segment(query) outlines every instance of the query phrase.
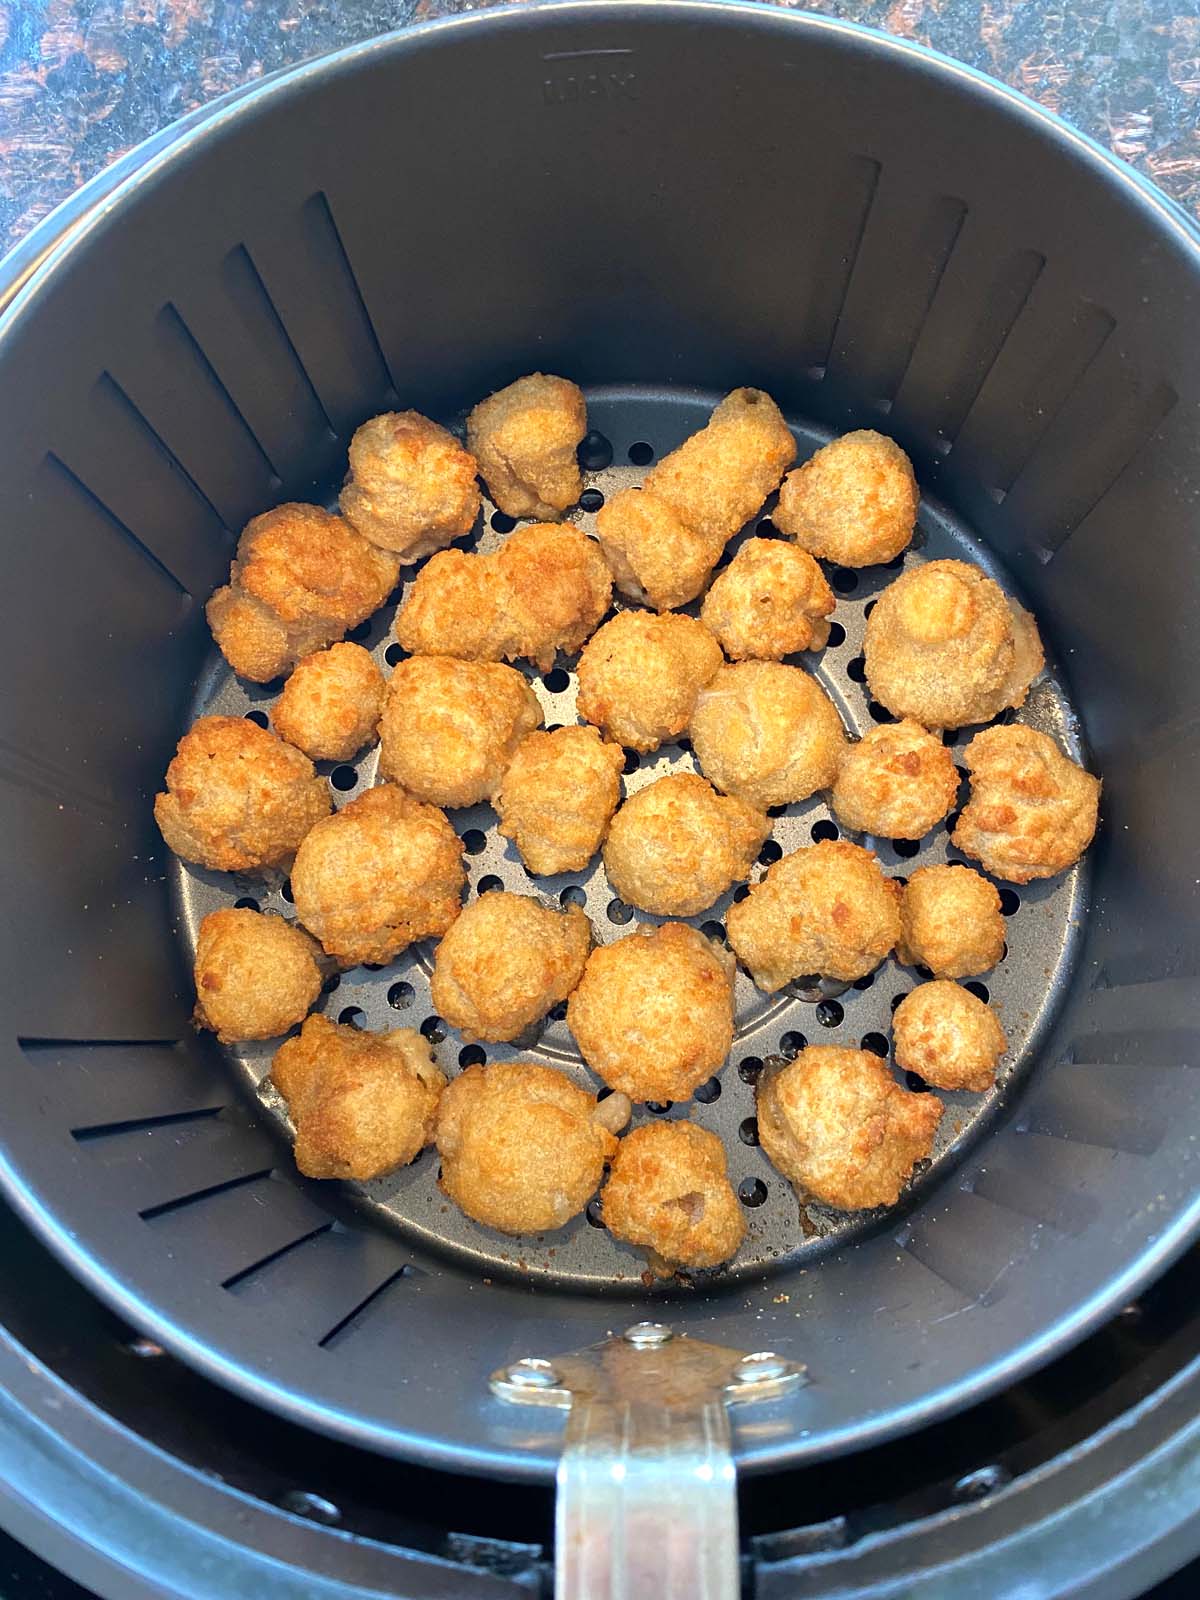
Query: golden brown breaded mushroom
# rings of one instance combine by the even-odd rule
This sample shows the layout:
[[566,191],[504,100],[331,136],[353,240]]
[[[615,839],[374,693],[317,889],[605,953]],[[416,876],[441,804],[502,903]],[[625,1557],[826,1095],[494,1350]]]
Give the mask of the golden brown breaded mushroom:
[[561,1072],[529,1061],[504,1061],[484,1067],[471,1066],[451,1082],[443,1096],[437,1122],[437,1146],[442,1159],[442,1187],[451,1200],[477,1222],[508,1234],[535,1233],[558,1228],[582,1211],[600,1183],[605,1162],[617,1151],[617,1140],[607,1124],[612,1114]]
[[603,741],[595,727],[567,726],[550,731],[532,731],[518,746],[493,800],[500,819],[499,832],[514,842],[529,872],[541,875],[582,871],[599,848],[620,800],[624,753],[619,746]]
[[811,1046],[778,1071],[763,1074],[757,1095],[757,1117],[760,1143],[768,1157],[803,1197],[810,1196],[839,1209],[854,1210],[894,1204],[917,1162],[929,1157],[943,1108],[935,1096],[902,1090],[876,1055],[864,1050]]
[[644,927],[592,952],[568,1006],[567,1022],[586,1063],[608,1086],[635,1101],[682,1101],[724,1065],[732,1042],[734,1014],[734,962],[728,952],[685,924],[667,923],[655,928]]
[[223,1044],[276,1037],[303,1020],[320,993],[325,974],[320,946],[303,930],[273,913],[264,914],[248,908],[223,908],[204,916],[198,932],[194,969],[196,995],[195,1026],[213,1031]]
[[252,519],[241,534],[228,585],[215,591],[205,611],[216,642],[235,673],[254,682],[267,682],[288,671],[298,660],[340,638],[381,606],[396,584],[400,563],[362,538],[350,524],[316,506],[287,503]]
[[509,641],[500,577],[493,558],[454,549],[434,553],[418,571],[395,615],[394,630],[399,644],[412,655],[438,655],[471,660],[498,661],[504,659]]
[[475,899],[468,904],[437,946],[432,981],[432,1000],[437,1013],[468,1040],[507,1041],[516,1038],[570,994],[579,981],[593,939],[588,917],[578,908],[552,909],[534,898],[494,890]]
[[1055,875],[1074,864],[1089,846],[1097,826],[1101,781],[1065,756],[1049,736],[1021,724],[987,729],[973,737],[962,754],[970,775],[970,798],[952,835],[952,842],[996,876],[1020,884]]
[[735,795],[761,809],[803,800],[833,782],[847,745],[839,713],[818,682],[802,669],[772,661],[748,661],[722,667],[698,697],[689,730],[697,760],[703,774],[725,793]]
[[297,917],[344,967],[360,962],[387,963],[415,941],[444,934],[459,913],[465,879],[462,843],[442,811],[419,801],[393,785],[385,784],[364,792],[309,833],[296,857],[290,880]]
[[909,545],[915,528],[919,495],[911,463],[904,451],[890,438],[869,429],[847,433],[824,447],[785,478],[773,519],[779,530],[795,538],[800,547],[814,555],[853,569],[889,562]]
[[920,839],[952,810],[960,779],[952,756],[940,739],[909,718],[896,723],[876,725],[858,743],[846,749],[831,794],[831,805],[839,820],[852,829],[892,839]]
[[481,504],[475,459],[446,429],[412,410],[379,415],[361,424],[349,445],[349,475],[339,497],[343,515],[367,540],[408,564],[442,548],[471,530]]
[[908,717],[930,728],[952,728],[989,720],[1006,708],[1021,705],[1044,660],[1034,619],[975,566],[959,561],[938,559],[903,574],[881,593],[867,622],[864,638],[865,673],[872,696],[898,717]]
[[587,431],[586,404],[580,388],[566,379],[536,372],[517,380],[476,405],[467,419],[468,443],[495,504],[509,516],[551,522],[578,500],[583,485],[575,452]]
[[969,991],[952,981],[937,980],[921,984],[902,999],[893,1016],[894,1053],[898,1067],[915,1073],[936,1088],[983,1093],[992,1086],[997,1065],[1008,1043],[994,1009]]
[[621,1142],[601,1197],[605,1225],[613,1236],[643,1249],[656,1276],[670,1277],[676,1268],[696,1270],[715,1267],[735,1255],[745,1236],[745,1222],[737,1196],[728,1178],[725,1148],[717,1135],[686,1121],[660,1121],[633,1129]]
[[311,828],[332,809],[329,789],[306,756],[265,729],[239,717],[208,717],[200,719],[180,741],[166,774],[166,791],[155,798],[154,816],[168,846],[184,860],[213,870],[250,872],[288,862]]
[[745,541],[727,568],[717,574],[704,600],[700,616],[732,660],[755,659],[777,660],[796,652],[823,648],[828,639],[836,599],[817,562],[804,550],[782,540],[756,537]]
[[939,864],[917,868],[910,876],[900,899],[901,933],[896,946],[897,961],[910,966],[925,965],[937,978],[956,978],[976,975],[993,967],[1004,956],[1005,932],[1000,896],[994,885],[967,866]]
[[283,1043],[273,1059],[271,1078],[286,1102],[296,1133],[294,1152],[298,1170],[310,1177],[369,1181],[410,1162],[432,1141],[437,1108],[446,1080],[433,1061],[428,1042],[417,1031],[404,1029],[375,1034],[336,1024],[319,1015],[309,1017],[299,1035]]
[[631,599],[661,612],[685,605],[701,593],[724,547],[725,540],[697,532],[686,524],[669,502],[648,490],[630,486],[611,496],[596,516],[597,536],[619,590]]
[[578,663],[578,713],[618,743],[645,753],[678,736],[687,727],[700,692],[722,665],[721,649],[704,624],[690,617],[625,610],[599,629],[584,648]]
[[343,642],[304,658],[291,673],[274,707],[273,722],[278,735],[313,759],[346,761],[374,739],[386,692],[384,678],[368,651],[355,643]]
[[520,741],[543,721],[540,705],[524,677],[508,665],[418,655],[398,663],[390,681],[379,729],[381,740],[379,772],[420,799],[445,807],[467,807],[493,796]]
[[787,855],[773,865],[746,898],[730,907],[725,920],[730,944],[760,989],[773,993],[800,975],[818,974],[850,982],[873,970],[893,948],[900,933],[899,885],[885,878],[873,853],[842,840],[821,842]]
[[738,797],[719,795],[705,779],[688,771],[662,776],[630,797],[614,816],[603,849],[603,860],[613,890],[627,903],[657,915],[685,917],[695,915],[709,907],[732,884],[748,876],[771,825],[764,812]]

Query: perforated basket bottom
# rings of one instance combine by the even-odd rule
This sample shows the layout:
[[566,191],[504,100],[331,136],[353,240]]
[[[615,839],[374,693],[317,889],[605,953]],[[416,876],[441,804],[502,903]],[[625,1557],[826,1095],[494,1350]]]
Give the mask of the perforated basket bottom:
[[[756,1145],[754,1082],[765,1058],[794,1055],[805,1041],[889,1050],[893,1004],[921,979],[891,958],[859,984],[765,997],[740,970],[736,982],[736,1035],[729,1062],[692,1103],[635,1110],[634,1122],[689,1116],[724,1139],[732,1178],[746,1209],[747,1238],[734,1263],[705,1279],[712,1287],[785,1266],[810,1265],[829,1249],[892,1223],[939,1182],[951,1181],[956,1159],[986,1131],[1030,1067],[1068,983],[1077,951],[1086,897],[1085,871],[1080,867],[1058,879],[1017,890],[1001,884],[1008,924],[1008,952],[996,969],[973,983],[996,1007],[1010,1042],[995,1088],[988,1094],[942,1093],[946,1108],[932,1158],[895,1209],[853,1214],[802,1204]],[[372,1219],[489,1276],[509,1275],[592,1291],[635,1289],[646,1266],[640,1255],[605,1231],[596,1203],[559,1232],[514,1240],[480,1228],[456,1210],[437,1187],[437,1152],[428,1149],[413,1165],[389,1177],[347,1189]],[[559,1015],[548,1018],[535,1047],[467,1044],[434,1015],[429,986],[433,948],[422,944],[382,969],[351,968],[320,998],[319,1011],[373,1030],[409,1026],[425,1033],[443,1070],[452,1075],[472,1061],[532,1058],[560,1068],[589,1089],[597,1089]],[[968,529],[935,501],[925,499],[914,547],[889,568],[830,572],[838,600],[830,646],[795,659],[821,681],[853,733],[863,734],[874,722],[860,668],[865,610],[902,567],[940,556],[976,561],[1007,587],[1005,575]],[[719,396],[693,392],[603,389],[588,393],[590,426],[612,444],[612,465],[584,475],[587,488],[604,496],[641,479],[648,464],[701,426]],[[468,896],[499,886],[555,903],[581,895],[599,943],[628,934],[637,921],[659,922],[616,901],[598,856],[586,873],[535,878],[527,874],[512,844],[498,835],[490,806],[449,813],[467,845]],[[915,845],[849,834],[837,825],[821,797],[775,814],[763,861],[841,832],[876,850],[886,873],[905,876],[918,865],[966,859],[949,843],[949,822]],[[291,915],[286,881],[210,874],[176,863],[174,883],[189,963],[199,922],[208,911],[243,900]],[[193,713],[269,717],[277,688],[240,684],[217,657],[201,682]],[[1019,718],[1056,736],[1070,753],[1080,756],[1077,717],[1051,669],[1034,687]],[[276,1041],[227,1051],[231,1066],[283,1133],[290,1128],[281,1101],[266,1080]],[[523,666],[551,725],[576,721],[574,661],[541,677]],[[689,748],[676,744],[627,761],[626,794],[668,772],[695,767]],[[325,764],[336,806],[375,783],[376,748],[348,767]],[[395,604],[390,602],[357,636],[387,669],[401,654],[390,638]],[[487,505],[465,548],[493,550],[512,525]],[[736,888],[691,922],[719,938]],[[802,460],[829,437],[799,422],[793,424]],[[584,495],[586,505],[569,518],[587,531],[594,523],[595,495]],[[971,737],[969,728],[952,736],[956,749]]]

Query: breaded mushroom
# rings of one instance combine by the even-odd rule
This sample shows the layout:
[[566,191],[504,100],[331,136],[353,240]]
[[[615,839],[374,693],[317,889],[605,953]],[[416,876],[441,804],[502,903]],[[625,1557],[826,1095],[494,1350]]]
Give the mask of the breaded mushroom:
[[850,982],[871,972],[893,948],[900,933],[899,885],[884,877],[875,855],[859,846],[840,840],[821,842],[799,850],[777,861],[744,900],[732,905],[725,918],[729,942],[759,988],[771,994],[799,976],[816,974]]
[[782,540],[754,537],[743,544],[727,568],[717,574],[702,604],[701,619],[717,638],[727,656],[734,660],[754,659],[777,660],[795,652],[820,649],[827,643],[831,626],[829,619],[835,608],[835,596],[815,559],[804,550]]
[[740,797],[760,809],[801,801],[833,782],[847,745],[839,713],[817,681],[802,669],[773,661],[748,661],[722,667],[699,696],[688,730],[701,771],[723,792]]
[[540,875],[583,871],[601,844],[620,801],[624,753],[619,746],[604,741],[594,727],[566,726],[550,731],[533,731],[522,741],[507,768],[493,802],[499,816],[499,832],[514,842],[529,872]]
[[513,382],[476,405],[467,419],[468,444],[495,504],[508,516],[552,522],[579,499],[583,485],[576,454],[587,428],[586,405],[579,387],[565,379],[536,372]]
[[578,662],[578,713],[618,743],[645,753],[678,736],[687,727],[700,692],[722,665],[721,649],[707,628],[695,618],[671,615],[659,616],[643,611],[622,611],[592,635]]
[[978,568],[960,561],[938,559],[905,573],[881,593],[867,621],[864,639],[866,679],[873,697],[896,716],[910,718],[931,729],[952,728],[990,720],[1006,708],[1020,706],[1045,661],[1034,619]]
[[637,1102],[684,1101],[725,1063],[732,1041],[734,1017],[734,963],[729,952],[686,924],[668,923],[654,928],[644,927],[590,953],[582,978],[569,1001],[567,1022],[586,1063],[609,1087]]
[[910,544],[915,527],[920,497],[911,463],[905,452],[891,439],[870,429],[850,432],[826,445],[785,478],[773,519],[779,530],[793,537],[799,546],[814,555],[853,569],[889,562]]
[[279,735],[314,760],[346,761],[374,739],[386,692],[383,676],[370,654],[358,644],[343,642],[304,658],[291,673],[273,709],[274,726]]
[[740,1203],[728,1177],[726,1153],[719,1136],[690,1122],[674,1120],[651,1123],[632,1130],[621,1142],[601,1197],[603,1219],[611,1235],[643,1249],[656,1276],[670,1277],[676,1269],[695,1270],[715,1267],[735,1256],[747,1231]]
[[870,1051],[811,1045],[780,1070],[762,1075],[757,1096],[758,1134],[763,1151],[803,1198],[810,1196],[837,1209],[856,1210],[894,1204],[917,1162],[929,1158],[943,1107],[934,1095],[909,1092],[898,1085],[884,1064]]
[[875,726],[856,744],[846,749],[831,794],[831,806],[841,822],[851,829],[893,839],[920,839],[952,810],[960,779],[952,756],[940,739],[910,719]]
[[369,541],[408,564],[444,547],[471,530],[481,505],[474,457],[444,428],[412,410],[379,415],[360,425],[349,445],[349,474],[339,496],[342,515]]
[[204,916],[197,936],[194,972],[197,999],[194,1018],[197,1028],[212,1030],[223,1044],[277,1037],[302,1020],[319,996],[325,975],[321,947],[306,932],[275,914],[230,906]]
[[938,978],[958,978],[982,974],[1001,960],[1005,947],[1005,930],[1000,895],[994,885],[967,866],[938,864],[916,868],[904,887],[900,903],[901,933],[896,945],[896,959],[906,966],[925,966]]
[[984,1093],[993,1085],[997,1065],[1008,1043],[996,1014],[988,1004],[953,981],[939,980],[922,984],[905,996],[893,1015],[894,1054],[898,1067],[916,1074],[936,1088]]
[[523,738],[543,721],[540,705],[522,674],[505,665],[416,655],[399,663],[390,679],[381,724],[380,777],[395,781],[419,799],[444,807],[466,807],[490,798],[499,786],[508,764]]
[[201,718],[181,740],[166,773],[166,792],[155,796],[154,816],[168,846],[184,860],[217,871],[250,872],[288,862],[312,827],[332,809],[329,789],[305,754],[244,718],[216,716]]
[[700,534],[687,525],[668,502],[648,490],[630,486],[609,497],[597,515],[596,528],[598,540],[621,594],[663,613],[688,603],[701,593],[724,547],[724,540]]
[[1077,862],[1095,836],[1101,781],[1064,755],[1050,736],[1020,724],[986,729],[972,739],[962,754],[970,775],[970,798],[952,835],[952,842],[995,876],[1020,884],[1056,875]]
[[294,1153],[298,1169],[308,1177],[368,1181],[409,1163],[432,1141],[437,1108],[446,1080],[433,1061],[428,1041],[409,1028],[371,1034],[317,1015],[309,1017],[299,1035],[283,1043],[273,1059],[271,1079],[286,1102],[296,1133]]
[[[558,1228],[582,1211],[600,1184],[604,1165],[616,1152],[617,1140],[611,1129],[614,1111],[608,1100],[600,1104],[561,1072],[536,1063],[517,1060],[469,1067],[449,1084],[439,1107],[436,1136],[442,1163],[441,1185],[448,1197],[476,1222],[508,1234],[536,1233]],[[620,1109],[627,1120],[628,1103]]]
[[603,847],[603,860],[612,887],[622,900],[645,911],[664,916],[689,917],[706,909],[732,884],[747,877],[771,826],[764,812],[738,797],[719,795],[708,781],[694,773],[683,772],[664,775],[631,796],[615,814]]
[[343,967],[360,962],[387,963],[417,940],[444,935],[459,913],[465,878],[462,843],[443,813],[387,783],[364,792],[309,833],[297,855],[290,879],[296,915]]
[[337,640],[380,607],[395,587],[400,563],[362,538],[348,522],[316,506],[287,503],[252,519],[241,534],[228,585],[218,589],[207,603],[206,614],[217,645],[236,674],[254,682],[267,682],[290,670],[301,658]]
[[469,902],[437,946],[431,987],[433,1004],[438,1014],[468,1040],[507,1041],[516,1038],[569,995],[578,983],[593,940],[588,917],[579,908],[552,909],[534,898],[495,890]]

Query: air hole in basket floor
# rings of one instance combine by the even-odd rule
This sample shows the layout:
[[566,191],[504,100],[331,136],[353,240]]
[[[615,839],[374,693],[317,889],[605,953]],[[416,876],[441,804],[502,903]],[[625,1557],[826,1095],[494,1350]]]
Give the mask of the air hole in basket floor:
[[603,506],[605,502],[604,494],[596,489],[590,488],[583,491],[579,500],[580,507],[584,512],[593,513],[598,512]]
[[412,1005],[415,998],[415,990],[413,984],[402,980],[391,985],[388,990],[387,995],[388,1004],[394,1009],[399,1010],[407,1009]]
[[486,1051],[480,1046],[476,1044],[471,1044],[463,1047],[459,1052],[458,1057],[459,1066],[465,1069],[476,1065],[483,1066],[486,1061]]
[[235,901],[235,909],[257,911],[260,909],[258,901],[251,897],[242,897]]
[[266,713],[259,709],[255,709],[245,713],[245,720],[249,721],[260,728],[265,729],[269,727],[269,719]]
[[759,1057],[749,1056],[739,1061],[737,1070],[739,1078],[745,1083],[751,1085],[756,1084],[763,1070],[764,1063]]
[[358,772],[350,765],[338,765],[330,775],[330,782],[333,788],[341,792],[347,792],[355,787],[358,782]]
[[814,843],[836,841],[840,836],[838,826],[828,819],[822,819],[812,825],[810,832],[810,836]]
[[420,1023],[420,1033],[432,1044],[440,1044],[447,1038],[447,1026],[438,1015],[429,1015]]
[[840,623],[831,623],[826,647],[831,650],[839,647],[845,642],[846,636],[845,630]]
[[717,1077],[712,1077],[697,1087],[694,1093],[695,1100],[702,1104],[709,1104],[715,1102],[720,1096],[722,1091],[720,1082]]
[[747,1117],[739,1125],[738,1134],[740,1141],[749,1146],[758,1146],[759,1138],[757,1118],[753,1117]]
[[490,519],[491,527],[497,532],[504,534],[512,532],[516,526],[516,519],[498,510],[493,512]]
[[816,1009],[817,1020],[823,1027],[832,1028],[839,1026],[844,1018],[844,1009],[837,1000],[828,999],[820,1002]]
[[647,466],[654,458],[654,449],[649,443],[642,441],[631,444],[628,450],[628,459],[636,466]]
[[876,1032],[869,1032],[863,1036],[860,1042],[860,1048],[885,1059],[889,1053],[889,1043],[885,1036]]
[[583,439],[577,450],[577,459],[582,470],[592,472],[603,471],[611,465],[613,457],[613,448],[606,436],[596,431],[590,431]]
[[338,1023],[345,1026],[349,1026],[361,1030],[365,1027],[366,1018],[363,1009],[355,1004],[342,1008],[338,1015]]
[[749,1208],[756,1208],[764,1204],[768,1196],[767,1186],[760,1178],[744,1178],[738,1186],[738,1196],[742,1203]]

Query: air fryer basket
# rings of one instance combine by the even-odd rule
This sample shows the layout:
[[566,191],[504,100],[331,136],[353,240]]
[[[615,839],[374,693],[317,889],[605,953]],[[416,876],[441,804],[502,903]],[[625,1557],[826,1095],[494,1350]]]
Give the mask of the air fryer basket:
[[[357,1442],[470,1470],[546,1475],[557,1431],[486,1397],[486,1374],[506,1359],[580,1346],[645,1310],[640,1282],[581,1294],[547,1271],[481,1277],[469,1259],[296,1176],[285,1146],[212,1043],[194,1036],[177,888],[148,807],[180,730],[214,684],[203,606],[247,517],[282,498],[327,498],[357,422],[396,402],[439,416],[531,368],[563,372],[587,386],[621,450],[657,417],[661,450],[687,431],[702,397],[746,381],[770,390],[809,440],[856,425],[885,427],[915,458],[933,541],[980,537],[1042,620],[1057,671],[1039,711],[1074,738],[1071,703],[1107,788],[1090,889],[1069,883],[1049,951],[1064,980],[1051,1011],[1029,1019],[1030,1074],[987,1113],[986,1137],[952,1151],[906,1215],[717,1290],[668,1290],[654,1311],[678,1328],[745,1349],[772,1347],[807,1364],[811,1382],[736,1434],[741,1464],[761,1467],[863,1443],[974,1399],[1074,1338],[1170,1260],[1195,1229],[1197,895],[1194,526],[1200,507],[1200,254],[1189,229],[1137,180],[1026,103],[949,62],[847,26],[748,6],[550,4],[438,23],[294,71],[232,104],[126,180],[103,209],[35,267],[0,324],[0,383],[9,399],[0,484],[8,548],[0,775],[5,780],[2,1178],[11,1196],[78,1274],[138,1325],[251,1397]],[[858,1041],[873,994],[850,992],[837,1040]],[[728,1067],[722,1098],[750,1092]],[[367,975],[384,996],[396,974]]]

